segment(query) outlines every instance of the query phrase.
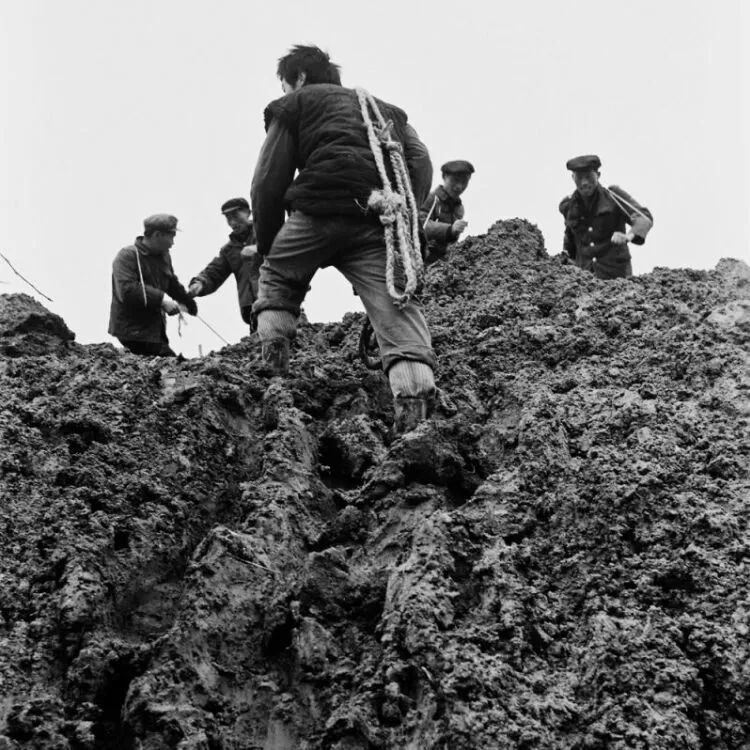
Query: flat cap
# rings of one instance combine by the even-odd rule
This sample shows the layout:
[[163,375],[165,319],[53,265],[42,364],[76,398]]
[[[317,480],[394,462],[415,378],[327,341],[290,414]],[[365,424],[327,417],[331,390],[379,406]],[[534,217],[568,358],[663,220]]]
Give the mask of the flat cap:
[[566,168],[571,171],[597,171],[601,166],[601,161],[597,155],[584,155],[569,159],[566,163]]
[[154,214],[144,219],[144,231],[148,232],[149,230],[153,231],[176,232],[178,220],[175,216],[167,214]]
[[452,174],[472,174],[476,171],[473,166],[469,161],[463,160],[451,160],[442,165],[441,170],[443,174],[447,173]]
[[225,215],[237,210],[250,210],[250,206],[248,202],[245,198],[240,197],[238,198],[233,198],[226,201],[221,207],[221,213]]

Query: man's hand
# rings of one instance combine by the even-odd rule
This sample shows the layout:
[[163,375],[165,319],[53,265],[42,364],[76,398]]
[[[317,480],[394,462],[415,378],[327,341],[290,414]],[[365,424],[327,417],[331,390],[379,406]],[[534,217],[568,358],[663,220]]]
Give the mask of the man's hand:
[[198,309],[197,304],[193,298],[188,298],[182,302],[179,306],[181,311],[186,312],[193,316],[197,315]]
[[257,250],[257,245],[247,245],[242,248],[241,253],[241,257],[246,259],[250,259],[256,256],[258,251]]
[[164,297],[161,304],[162,310],[168,315],[175,315],[180,312],[180,308],[177,302],[174,301],[165,297]]
[[458,219],[452,224],[451,231],[454,237],[454,238],[458,238],[468,225],[468,222],[462,219]]
[[611,238],[612,243],[619,246],[623,246],[632,240],[632,234],[619,232],[614,232]]
[[188,292],[192,297],[199,296],[203,288],[202,282],[198,280],[195,280],[189,285]]

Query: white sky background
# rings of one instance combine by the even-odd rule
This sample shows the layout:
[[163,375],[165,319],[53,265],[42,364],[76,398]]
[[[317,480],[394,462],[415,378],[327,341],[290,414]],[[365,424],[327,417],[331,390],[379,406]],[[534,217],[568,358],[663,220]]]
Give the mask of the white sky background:
[[[178,215],[181,229],[171,255],[178,275],[185,285],[216,253],[229,232],[218,208],[226,198],[248,194],[254,163],[264,137],[262,110],[282,93],[275,71],[278,58],[297,42],[318,44],[341,66],[344,86],[363,85],[375,95],[402,107],[432,153],[436,184],[443,161],[466,157],[478,168],[464,198],[470,234],[481,234],[498,218],[524,217],[541,227],[550,253],[560,250],[563,226],[556,206],[573,187],[564,161],[583,152],[601,155],[603,182],[622,186],[653,211],[656,225],[644,247],[633,247],[635,273],[647,272],[656,266],[710,268],[723,256],[750,259],[749,59],[740,49],[750,43],[750,4],[741,0],[555,0],[394,2],[217,0],[191,3],[181,0],[1,0],[0,17],[0,252],[55,302],[46,306],[62,316],[81,342],[107,341],[111,265],[116,252],[142,232],[142,218],[158,211]],[[305,305],[310,320],[334,320],[361,306],[348,285],[331,269],[317,274]],[[239,315],[232,276],[216,294],[198,300],[201,315],[233,343],[248,332]],[[168,330],[173,348],[191,357],[223,344],[192,317],[181,339],[172,318]],[[0,260],[0,292],[34,293]]]

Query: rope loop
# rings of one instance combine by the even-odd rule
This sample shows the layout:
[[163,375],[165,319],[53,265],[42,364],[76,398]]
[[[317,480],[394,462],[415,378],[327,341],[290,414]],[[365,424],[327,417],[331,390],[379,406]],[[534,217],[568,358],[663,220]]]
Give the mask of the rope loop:
[[[386,248],[386,282],[389,295],[397,307],[402,308],[409,303],[418,288],[423,270],[423,265],[418,232],[418,210],[403,152],[402,144],[393,138],[393,121],[384,119],[374,98],[365,89],[356,89],[372,153],[375,160],[382,187],[373,189],[368,199],[367,207],[377,213],[384,230]],[[403,291],[397,291],[395,281],[395,270],[397,263],[402,266],[406,281]],[[396,185],[394,189],[384,161],[387,154]]]

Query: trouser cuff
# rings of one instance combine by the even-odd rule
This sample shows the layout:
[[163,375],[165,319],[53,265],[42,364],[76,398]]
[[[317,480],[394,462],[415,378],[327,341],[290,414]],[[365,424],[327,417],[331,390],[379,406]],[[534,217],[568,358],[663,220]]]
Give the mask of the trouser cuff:
[[418,397],[432,395],[435,390],[435,382],[432,368],[423,362],[408,360],[398,360],[388,371],[389,382],[394,396],[399,397]]
[[257,331],[261,342],[279,338],[285,338],[289,340],[294,338],[296,331],[297,316],[293,313],[287,310],[282,310],[275,309],[271,310],[264,310],[259,313],[257,317]]

